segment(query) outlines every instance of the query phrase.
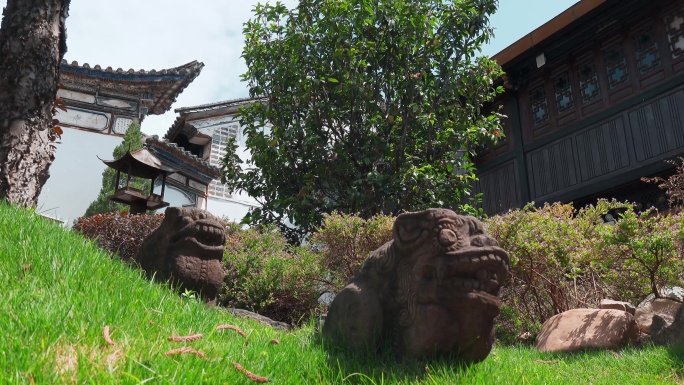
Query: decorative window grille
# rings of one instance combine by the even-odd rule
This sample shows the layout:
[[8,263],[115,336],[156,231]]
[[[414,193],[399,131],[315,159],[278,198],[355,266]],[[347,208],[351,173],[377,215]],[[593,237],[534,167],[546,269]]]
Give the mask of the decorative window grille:
[[577,77],[579,81],[579,87],[581,94],[581,99],[584,104],[600,96],[600,85],[599,78],[594,61],[593,59],[589,59],[577,65]]
[[604,50],[604,59],[606,63],[606,71],[610,88],[610,90],[618,87],[623,84],[629,82],[629,76],[627,70],[627,61],[623,52],[623,48],[621,43],[616,43]]
[[636,59],[638,68],[641,76],[661,67],[661,59],[658,50],[658,45],[655,36],[653,26],[648,26],[634,35],[634,40],[636,51]]
[[530,93],[530,100],[532,108],[532,116],[534,125],[538,126],[549,120],[548,103],[546,97],[545,90],[543,84],[534,89]]
[[[220,167],[222,160],[226,154],[226,147],[231,139],[238,139],[240,128],[239,124],[237,122],[222,126],[216,127],[212,133],[211,156],[209,160],[209,164]],[[233,196],[228,192],[228,188],[223,184],[215,180],[209,184],[209,195],[218,198],[230,198]]]
[[563,113],[573,109],[574,105],[572,94],[572,88],[568,71],[554,78],[553,81],[556,105],[556,109],[559,113]]
[[678,8],[678,9],[664,18],[671,53],[673,60],[684,56],[684,8]]

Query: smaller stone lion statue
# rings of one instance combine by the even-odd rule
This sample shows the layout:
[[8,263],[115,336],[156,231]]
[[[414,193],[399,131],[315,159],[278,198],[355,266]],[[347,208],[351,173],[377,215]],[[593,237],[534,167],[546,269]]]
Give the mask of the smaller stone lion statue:
[[423,358],[441,355],[454,355],[465,362],[480,362],[490,353],[494,340],[494,319],[500,312],[501,302],[498,296],[501,285],[508,275],[509,257],[494,239],[486,234],[480,221],[473,217],[456,215],[453,211],[444,209],[429,209],[424,211],[398,215],[393,228],[393,239],[372,253],[346,287],[336,296],[331,305],[323,329],[323,334],[332,341],[356,351],[370,350],[375,352],[383,346],[391,346],[397,358]]
[[144,241],[135,259],[136,263],[150,276],[163,280],[170,280],[172,284],[198,293],[206,300],[211,301],[216,299],[224,285],[223,280],[225,273],[221,262],[225,248],[225,222],[205,210],[190,208],[168,207],[165,212],[164,221]]

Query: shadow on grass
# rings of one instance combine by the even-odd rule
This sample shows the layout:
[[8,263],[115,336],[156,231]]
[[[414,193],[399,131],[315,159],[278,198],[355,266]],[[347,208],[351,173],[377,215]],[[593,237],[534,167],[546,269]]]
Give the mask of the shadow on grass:
[[684,374],[684,343],[674,345],[670,346],[667,349],[668,354],[672,360],[675,366],[674,370],[675,369],[680,376]]
[[378,352],[370,350],[359,353],[350,351],[333,343],[318,333],[314,343],[322,347],[328,354],[327,364],[331,371],[330,376],[337,383],[370,384],[421,382],[428,378],[431,370],[440,371],[447,371],[455,373],[465,373],[470,365],[460,362],[457,357],[444,357],[420,360],[410,359],[400,361],[396,359],[389,345],[382,347]]

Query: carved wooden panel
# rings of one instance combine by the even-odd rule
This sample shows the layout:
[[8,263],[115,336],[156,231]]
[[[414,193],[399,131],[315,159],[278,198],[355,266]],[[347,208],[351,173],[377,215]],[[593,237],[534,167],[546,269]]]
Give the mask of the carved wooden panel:
[[584,131],[576,135],[574,139],[578,155],[578,165],[581,182],[587,181],[599,176],[607,174],[630,165],[628,145],[622,115],[616,119],[607,122]]
[[599,111],[604,108],[604,96],[605,92],[599,74],[595,56],[591,50],[583,56],[579,56],[576,62],[575,67],[577,82],[577,86],[579,93],[579,109],[583,117]]
[[618,37],[605,43],[602,52],[602,57],[604,64],[604,69],[608,84],[608,90],[610,101],[613,103],[626,97],[633,93],[631,82],[632,77],[635,74],[630,74],[630,67],[625,53],[624,44],[620,35]]
[[679,5],[664,12],[663,22],[664,21],[667,36],[669,49],[673,64],[673,69],[675,72],[684,70],[684,6]]
[[553,92],[549,92],[546,86],[545,79],[539,79],[533,82],[525,89],[520,92],[520,102],[521,114],[524,136],[529,139],[537,138],[551,131],[552,129],[552,117],[550,109],[553,105]]
[[646,24],[640,27],[633,33],[632,38],[634,46],[635,59],[637,67],[637,73],[640,88],[646,88],[664,79],[664,73],[663,62],[661,57],[659,44],[654,25],[648,21]]
[[526,163],[527,163],[531,197],[534,199],[559,191],[563,189],[577,184],[577,175],[575,163],[575,152],[573,148],[573,141],[571,137],[566,137],[547,146],[530,152],[526,156]]
[[486,171],[478,175],[479,181],[475,183],[474,192],[483,194],[482,205],[485,212],[489,215],[500,213],[519,207],[526,202],[520,202],[520,190],[518,184],[518,176],[517,167],[515,161],[511,161],[491,170]]
[[675,93],[668,95],[629,113],[629,118],[634,144],[636,159],[639,162],[668,152],[678,148],[684,147],[684,121],[683,117],[684,101],[684,91],[680,90]]
[[562,66],[551,75],[551,81],[554,93],[553,94],[554,115],[558,128],[575,121],[577,118],[575,95],[576,87],[573,74],[570,70],[569,66]]

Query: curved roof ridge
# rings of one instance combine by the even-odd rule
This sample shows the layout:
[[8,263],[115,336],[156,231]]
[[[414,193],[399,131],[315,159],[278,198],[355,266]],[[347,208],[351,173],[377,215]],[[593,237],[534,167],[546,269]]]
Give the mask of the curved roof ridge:
[[136,71],[132,67],[127,70],[120,68],[114,70],[110,65],[103,70],[101,65],[97,64],[93,66],[86,62],[80,65],[78,61],[73,61],[69,63],[67,60],[63,59],[60,64],[60,70],[81,69],[89,70],[93,72],[108,73],[116,73],[130,75],[150,75],[155,76],[172,74],[185,75],[195,75],[193,78],[199,75],[199,73],[204,66],[204,63],[194,60],[188,63],[175,67],[160,70],[152,69],[148,70],[142,69]]
[[192,111],[192,112],[204,110],[208,110],[220,108],[242,103],[258,100],[263,98],[241,97],[243,98],[238,98],[222,101],[193,106],[174,108],[174,112],[180,113]]
[[157,135],[145,137],[145,143],[154,146],[160,147],[172,152],[177,156],[184,158],[192,164],[192,165],[197,166],[216,178],[220,177],[220,169],[206,161],[186,150],[175,143],[171,142],[167,139],[161,138]]

